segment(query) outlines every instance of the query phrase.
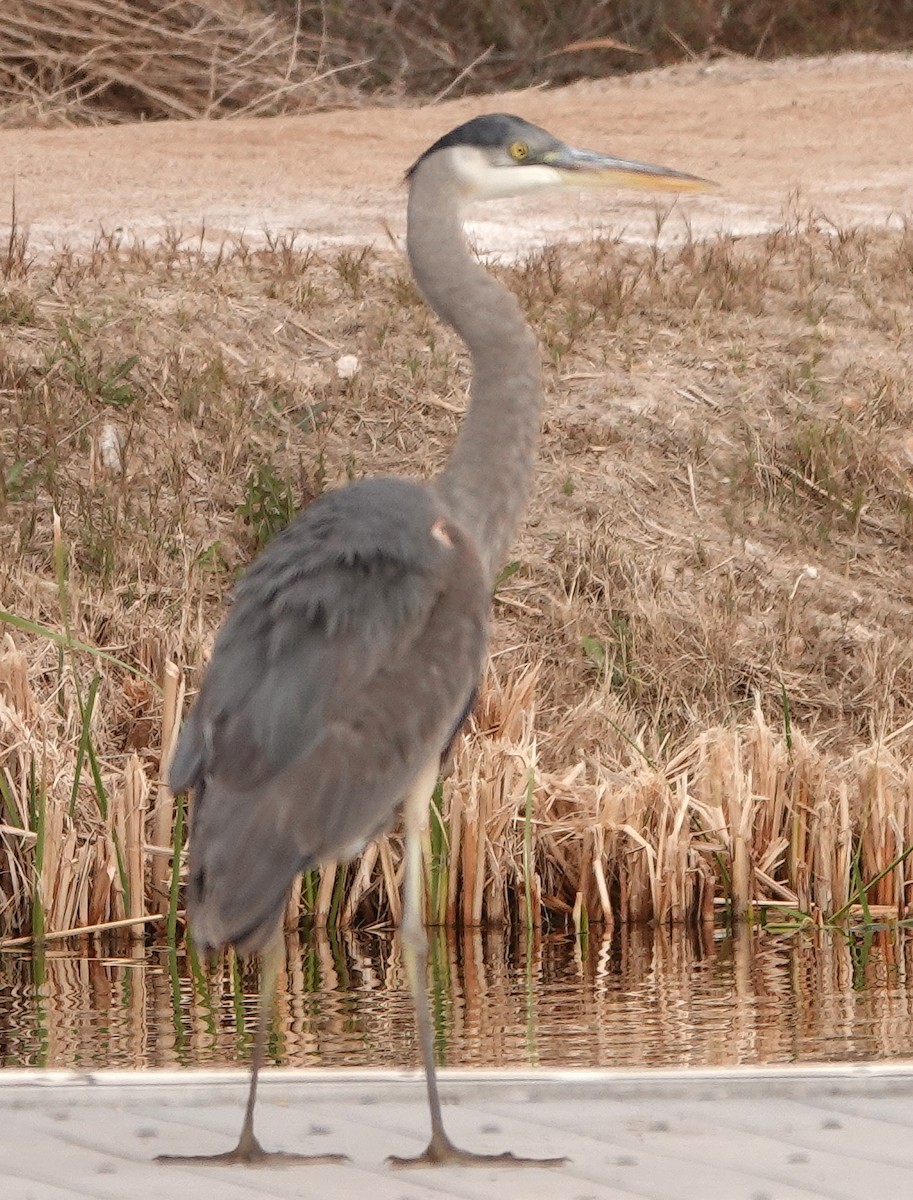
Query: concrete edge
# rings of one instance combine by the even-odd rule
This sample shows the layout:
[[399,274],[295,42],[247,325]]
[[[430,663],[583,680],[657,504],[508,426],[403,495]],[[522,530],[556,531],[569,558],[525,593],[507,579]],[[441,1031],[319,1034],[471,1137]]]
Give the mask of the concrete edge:
[[[447,1103],[521,1102],[665,1098],[708,1100],[765,1095],[796,1099],[846,1095],[908,1095],[913,1099],[913,1060],[766,1066],[632,1069],[569,1069],[441,1070],[440,1075],[442,1098]],[[240,1103],[248,1090],[247,1070],[176,1070],[150,1069],[137,1071],[0,1070],[0,1109],[39,1107],[59,1103],[93,1106],[150,1102],[162,1105],[207,1105]],[[424,1076],[418,1071],[311,1068],[271,1069],[261,1074],[260,1097],[264,1103],[410,1103],[425,1100]]]

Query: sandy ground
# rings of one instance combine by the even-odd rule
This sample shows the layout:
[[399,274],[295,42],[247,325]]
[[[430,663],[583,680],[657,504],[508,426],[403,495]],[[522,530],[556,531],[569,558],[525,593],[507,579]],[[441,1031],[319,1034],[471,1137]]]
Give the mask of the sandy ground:
[[[414,109],[365,109],[295,118],[139,125],[93,129],[0,131],[0,214],[7,223],[15,188],[16,219],[30,229],[32,251],[65,244],[85,246],[101,231],[149,238],[169,229],[214,240],[243,232],[254,241],[268,231],[298,229],[302,240],[320,244],[382,242],[403,231],[403,171],[424,147],[451,126],[479,112],[507,108],[579,145],[674,166],[715,178],[723,192],[677,202],[663,236],[682,236],[687,221],[699,237],[722,229],[741,234],[763,231],[779,223],[792,195],[839,225],[901,223],[913,197],[913,55],[891,54],[761,63],[733,59],[668,69],[622,79],[587,82],[556,91],[530,91]],[[508,253],[550,238],[574,239],[609,230],[632,239],[655,237],[656,202],[642,193],[589,197],[570,207],[566,196],[502,202],[484,209],[485,219],[472,227],[479,246]]]

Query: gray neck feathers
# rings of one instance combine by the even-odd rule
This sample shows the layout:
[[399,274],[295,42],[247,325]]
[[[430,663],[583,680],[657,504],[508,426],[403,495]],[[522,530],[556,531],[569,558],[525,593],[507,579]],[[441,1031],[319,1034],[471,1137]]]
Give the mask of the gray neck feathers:
[[433,486],[450,514],[473,537],[491,581],[503,565],[525,509],[534,462],[542,397],[538,347],[515,298],[483,269],[470,254],[463,233],[459,198],[443,151],[421,162],[411,181],[408,209],[408,251],[415,278],[430,306],[442,320],[454,327],[470,351],[473,370],[470,405],[452,454]]

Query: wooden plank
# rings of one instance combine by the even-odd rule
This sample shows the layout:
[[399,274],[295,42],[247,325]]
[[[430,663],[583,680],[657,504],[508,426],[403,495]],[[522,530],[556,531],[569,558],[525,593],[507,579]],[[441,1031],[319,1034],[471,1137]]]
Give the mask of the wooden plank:
[[120,1200],[125,1194],[152,1200],[192,1194],[196,1200],[284,1200],[306,1195],[379,1200],[433,1200],[442,1196],[480,1200],[655,1200],[858,1200],[859,1196],[913,1194],[913,1065],[886,1063],[726,1070],[443,1072],[442,1085],[447,1125],[457,1144],[489,1152],[509,1148],[522,1155],[568,1155],[568,1164],[560,1169],[446,1168],[399,1172],[386,1167],[386,1155],[417,1153],[427,1139],[428,1119],[421,1075],[378,1071],[270,1071],[263,1076],[257,1128],[264,1146],[308,1153],[341,1152],[351,1156],[347,1165],[237,1167],[158,1164],[157,1153],[215,1153],[233,1145],[240,1124],[246,1078],[242,1072],[0,1072],[0,1194],[13,1200]]

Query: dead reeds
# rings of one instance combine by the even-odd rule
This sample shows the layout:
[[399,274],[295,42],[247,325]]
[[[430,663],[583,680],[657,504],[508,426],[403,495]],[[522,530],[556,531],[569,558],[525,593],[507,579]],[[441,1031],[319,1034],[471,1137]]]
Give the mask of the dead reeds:
[[[430,925],[597,926],[700,923],[728,914],[732,919],[821,923],[842,915],[905,918],[913,885],[913,769],[903,769],[884,746],[836,763],[794,732],[792,746],[772,731],[758,707],[747,728],[708,728],[660,768],[633,757],[623,772],[582,764],[562,776],[537,769],[535,670],[506,685],[490,675],[456,768],[434,799],[425,847],[426,919]],[[0,726],[6,811],[3,928],[13,935],[30,920],[35,937],[73,935],[128,925],[140,936],[145,922],[168,912],[172,857],[182,849],[172,844],[173,799],[162,782],[150,812],[151,784],[135,752],[106,788],[110,805],[101,822],[78,822],[48,799],[48,762],[35,763],[36,739],[27,715],[37,704],[23,677],[23,656],[7,633],[0,658]],[[287,918],[293,928],[304,914],[319,926],[392,925],[399,923],[403,849],[396,833],[385,835],[349,868],[330,863],[296,891]]]
[[5,0],[0,11],[0,111],[6,122],[135,120],[142,118],[197,118],[236,115],[258,116],[344,103],[350,96],[334,82],[337,74],[358,62],[327,64],[327,39],[300,29],[291,12],[270,14],[233,0],[34,0]]

